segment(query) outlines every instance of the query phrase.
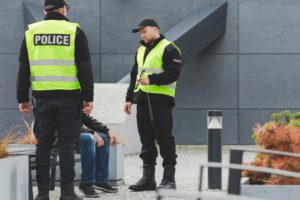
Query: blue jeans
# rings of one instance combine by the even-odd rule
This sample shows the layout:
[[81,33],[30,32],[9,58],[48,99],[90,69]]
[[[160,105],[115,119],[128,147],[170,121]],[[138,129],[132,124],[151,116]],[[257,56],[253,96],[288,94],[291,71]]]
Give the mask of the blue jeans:
[[100,183],[106,183],[108,182],[109,170],[109,157],[110,141],[109,137],[105,134],[100,132],[98,133],[104,141],[104,146],[100,147],[96,147],[96,141],[93,135],[89,133],[81,133],[80,136],[80,144],[81,164],[82,170],[81,179],[81,183],[85,184]]

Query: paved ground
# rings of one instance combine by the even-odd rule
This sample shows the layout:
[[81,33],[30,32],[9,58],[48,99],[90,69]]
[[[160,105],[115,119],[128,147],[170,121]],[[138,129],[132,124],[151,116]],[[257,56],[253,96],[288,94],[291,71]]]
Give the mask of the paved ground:
[[[207,162],[207,146],[197,145],[199,146],[178,146],[177,149],[178,158],[178,162],[176,170],[176,178],[177,186],[178,190],[193,191],[197,191],[199,182],[199,164]],[[137,154],[125,157],[125,184],[119,187],[119,192],[114,194],[110,194],[99,191],[100,197],[94,199],[109,200],[154,200],[156,196],[156,192],[132,192],[128,190],[128,186],[133,183],[137,181],[141,177],[142,173],[142,169],[141,167],[142,163]],[[161,180],[162,176],[163,169],[161,165],[162,161],[160,157],[158,159],[158,164],[156,168],[156,180],[159,184]],[[222,162],[228,163],[229,159],[229,150],[230,146],[223,146],[222,155]],[[228,170],[222,170],[222,190],[226,190],[227,186],[228,176]],[[51,192],[51,200],[55,200],[59,199],[60,190],[58,186],[55,190]],[[206,170],[204,174],[203,187],[206,191],[207,187],[207,175]],[[250,155],[246,154],[243,159],[246,160],[253,156],[253,154]],[[34,197],[37,193],[37,189],[38,188],[34,187]],[[76,189],[77,193],[82,195],[79,191],[77,186]]]

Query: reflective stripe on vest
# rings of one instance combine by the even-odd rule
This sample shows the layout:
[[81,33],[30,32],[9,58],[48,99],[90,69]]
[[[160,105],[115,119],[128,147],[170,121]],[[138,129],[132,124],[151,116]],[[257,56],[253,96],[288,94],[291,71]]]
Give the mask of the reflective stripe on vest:
[[[137,55],[137,59],[138,69],[137,79],[140,78],[142,72],[143,70],[143,77],[147,77],[151,74],[155,73],[158,74],[163,72],[164,71],[163,67],[163,63],[162,59],[163,55],[165,49],[171,42],[165,39],[163,39],[149,52],[144,62],[144,58],[146,47],[142,46],[138,49]],[[141,90],[148,93],[161,94],[170,96],[175,97],[176,86],[176,82],[174,82],[168,85],[144,85],[138,84],[134,91],[135,92]],[[180,51],[175,45],[176,44],[173,45]]]
[[56,65],[61,66],[75,66],[75,61],[73,60],[33,60],[31,61],[30,62],[30,66],[43,66],[47,65],[58,66]]
[[[145,71],[145,73],[151,74],[155,73],[158,74],[163,72],[165,70],[161,69],[155,68],[139,67],[138,70],[138,74],[141,74],[142,71]],[[176,82],[173,83],[168,85],[163,85],[161,86],[168,87],[174,89],[176,89]]]
[[67,76],[38,76],[36,77],[32,76],[31,79],[32,81],[45,82],[73,82],[78,80],[77,77]]
[[28,51],[28,55],[30,64],[30,73],[32,85],[32,89],[36,91],[61,90],[77,90],[81,88],[77,76],[77,69],[75,61],[75,42],[76,30],[79,25],[62,20],[46,20],[29,25],[29,30],[26,31],[26,43]]

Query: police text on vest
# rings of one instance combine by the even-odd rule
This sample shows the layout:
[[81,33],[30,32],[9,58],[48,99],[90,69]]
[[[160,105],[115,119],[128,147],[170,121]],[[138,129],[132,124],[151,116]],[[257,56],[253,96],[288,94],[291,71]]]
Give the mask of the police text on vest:
[[70,35],[62,34],[35,34],[34,37],[34,44],[35,46],[40,45],[54,45],[69,46],[70,44]]

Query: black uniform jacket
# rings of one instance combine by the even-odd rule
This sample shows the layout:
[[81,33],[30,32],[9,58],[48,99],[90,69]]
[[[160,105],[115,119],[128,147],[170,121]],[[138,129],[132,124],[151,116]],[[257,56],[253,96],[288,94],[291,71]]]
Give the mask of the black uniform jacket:
[[[171,43],[165,49],[163,56],[163,67],[164,71],[162,73],[149,75],[150,84],[155,85],[167,85],[172,83],[178,79],[180,74],[181,64],[181,59],[179,50]],[[136,81],[136,77],[138,73],[138,66],[136,57],[137,53],[136,52],[135,58],[135,62],[131,71],[131,79],[129,87],[127,91],[126,98],[126,102],[131,102],[140,104],[147,103],[147,94],[140,90],[138,93],[134,93],[134,89]],[[160,94],[153,94],[149,93],[149,98],[152,104],[164,104],[173,106],[175,105],[175,101],[174,97],[169,96]],[[152,42],[153,43],[148,44],[142,41],[141,40],[140,44],[146,47],[146,53],[145,51],[144,61],[149,53],[161,40],[165,38],[162,34],[161,37]]]
[[[74,90],[70,91],[64,90],[38,91],[33,91],[32,93],[33,97],[37,98],[52,97],[68,97],[81,96],[83,100],[88,102],[93,101],[93,93],[94,85],[92,69],[87,39],[81,28],[77,28],[76,32],[75,45],[75,59],[78,70],[78,74],[77,76],[81,86],[81,90]],[[18,103],[22,103],[29,102],[29,89],[31,84],[30,79],[30,68],[26,43],[26,41],[24,37],[21,47],[19,57],[19,65],[16,88],[17,86],[17,97]],[[44,20],[64,20],[69,21],[65,16],[59,13],[55,12],[51,12],[46,15]]]

